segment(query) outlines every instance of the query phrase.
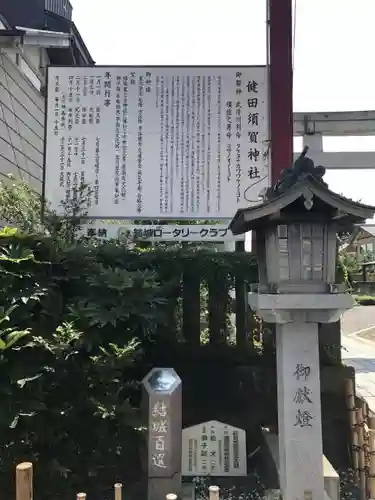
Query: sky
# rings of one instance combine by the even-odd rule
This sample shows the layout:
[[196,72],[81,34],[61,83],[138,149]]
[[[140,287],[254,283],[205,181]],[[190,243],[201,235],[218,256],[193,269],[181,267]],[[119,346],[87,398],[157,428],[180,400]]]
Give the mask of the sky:
[[[266,63],[266,0],[191,0],[184,2],[180,0],[71,0],[73,7],[73,18],[88,48],[97,64],[138,65],[258,65]],[[294,110],[298,112],[329,111],[375,110],[375,66],[372,61],[375,44],[375,0],[296,0],[294,54]],[[332,189],[356,200],[375,205],[375,170],[327,171],[326,179]],[[375,151],[375,137],[324,138],[323,145],[325,151]],[[300,149],[300,141],[295,141],[296,150]]]

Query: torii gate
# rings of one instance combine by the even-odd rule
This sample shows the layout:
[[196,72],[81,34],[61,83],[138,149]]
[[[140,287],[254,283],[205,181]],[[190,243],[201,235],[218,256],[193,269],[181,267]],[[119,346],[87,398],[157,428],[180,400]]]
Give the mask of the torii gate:
[[293,39],[292,0],[267,0],[267,37],[268,59],[270,66],[269,78],[270,86],[270,110],[271,156],[272,182],[277,182],[282,169],[291,164],[293,155],[292,136],[302,136],[304,144],[310,147],[309,154],[316,163],[320,163],[329,169],[370,169],[375,168],[375,152],[323,152],[322,138],[324,135],[339,136],[375,135],[375,111],[304,113],[293,113],[293,61],[294,43]]
[[375,169],[375,151],[347,152],[324,152],[323,147],[323,136],[366,136],[375,135],[375,111],[356,111],[352,112],[337,112],[293,113],[294,129],[294,136],[303,136],[303,146],[309,145],[309,154],[316,164],[322,164],[328,169]]
[[[323,136],[375,136],[375,111],[334,112],[293,113],[294,129],[294,136],[303,137],[303,146],[309,146],[309,156],[314,160],[315,164],[320,164],[331,170],[362,170],[375,169],[375,151],[343,152],[338,151],[332,152],[325,152],[323,148]],[[294,154],[296,159],[297,153]]]

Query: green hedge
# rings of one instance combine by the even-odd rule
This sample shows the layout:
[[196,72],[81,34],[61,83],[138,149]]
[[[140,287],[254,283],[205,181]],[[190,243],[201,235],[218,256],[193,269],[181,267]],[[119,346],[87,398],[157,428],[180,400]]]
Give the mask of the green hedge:
[[[256,262],[251,255],[198,250],[131,250],[113,243],[92,246],[77,244],[67,248],[48,238],[18,235],[8,236],[0,234],[0,447],[0,485],[3,494],[11,499],[13,466],[19,461],[29,460],[36,464],[36,485],[39,498],[67,498],[83,488],[92,498],[103,497],[106,489],[116,480],[132,486],[140,480],[141,463],[140,458],[141,440],[140,389],[139,382],[154,363],[177,360],[194,385],[194,360],[213,358],[209,345],[201,353],[186,350],[185,362],[181,357],[182,347],[174,330],[161,337],[159,332],[168,330],[169,304],[184,273],[199,273],[203,281],[225,276],[230,280],[239,274],[251,282],[256,280]],[[222,354],[229,380],[234,380],[235,361],[231,360],[232,347]],[[128,485],[127,494],[133,495]]]

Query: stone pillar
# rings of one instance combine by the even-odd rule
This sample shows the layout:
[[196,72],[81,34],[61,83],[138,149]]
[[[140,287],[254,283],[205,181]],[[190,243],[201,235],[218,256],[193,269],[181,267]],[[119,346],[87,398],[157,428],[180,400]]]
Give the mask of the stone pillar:
[[172,493],[179,495],[181,486],[182,423],[182,391],[181,380],[173,368],[153,368],[143,380],[143,404],[148,430],[148,500],[165,500],[167,494]]
[[324,496],[323,460],[321,410],[320,379],[318,341],[318,323],[308,323],[297,321],[290,323],[276,325],[278,398],[280,477],[283,500],[322,500]]

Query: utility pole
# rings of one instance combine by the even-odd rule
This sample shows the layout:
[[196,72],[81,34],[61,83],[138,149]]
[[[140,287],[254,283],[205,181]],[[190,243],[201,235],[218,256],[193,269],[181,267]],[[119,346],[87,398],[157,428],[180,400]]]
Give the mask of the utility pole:
[[271,183],[275,182],[279,179],[281,172],[284,168],[291,167],[293,160],[293,84],[292,9],[292,0],[268,0],[268,57],[270,65],[269,75],[270,119],[271,153]]

